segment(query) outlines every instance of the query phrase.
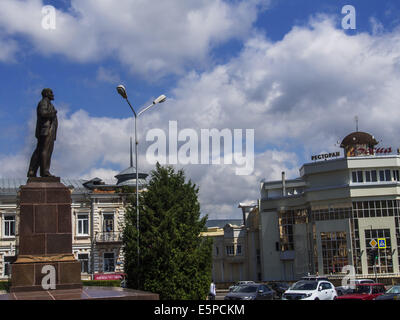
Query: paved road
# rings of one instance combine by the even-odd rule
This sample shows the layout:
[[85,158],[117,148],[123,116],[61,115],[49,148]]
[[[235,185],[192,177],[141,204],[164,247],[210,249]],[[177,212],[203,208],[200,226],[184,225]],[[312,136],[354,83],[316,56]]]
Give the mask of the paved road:
[[225,295],[230,291],[226,289],[227,290],[216,290],[216,300],[224,300]]

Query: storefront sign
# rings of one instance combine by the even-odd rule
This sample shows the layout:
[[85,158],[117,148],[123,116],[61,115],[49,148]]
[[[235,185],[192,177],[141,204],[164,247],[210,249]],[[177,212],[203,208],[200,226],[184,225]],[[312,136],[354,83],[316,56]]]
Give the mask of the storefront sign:
[[347,155],[348,156],[350,157],[367,155],[384,154],[388,154],[392,153],[392,149],[391,147],[371,148],[367,148],[360,147],[356,148],[352,148],[348,150]]
[[316,155],[312,156],[311,158],[313,161],[326,159],[335,157],[339,157],[340,156],[340,152],[333,152],[335,153],[331,153]]
[[120,280],[123,276],[125,274],[95,274],[94,276],[94,280]]

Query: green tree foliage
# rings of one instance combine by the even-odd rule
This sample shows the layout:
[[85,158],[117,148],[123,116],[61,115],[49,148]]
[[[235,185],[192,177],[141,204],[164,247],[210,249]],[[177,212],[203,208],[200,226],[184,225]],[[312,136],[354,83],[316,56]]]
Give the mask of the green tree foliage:
[[171,166],[163,167],[157,164],[156,169],[152,172],[147,191],[140,193],[139,206],[140,212],[139,216],[140,242],[139,267],[137,261],[137,220],[135,194],[131,199],[127,210],[124,233],[124,239],[125,271],[128,276],[128,287],[151,292],[158,293],[161,299],[182,300],[187,299],[196,300],[203,299],[207,296],[211,279],[212,255],[211,257],[212,240],[201,236],[201,232],[206,231],[206,225],[207,216],[200,218],[200,206],[198,200],[198,188],[190,180],[186,183],[184,171],[180,170],[176,172]]

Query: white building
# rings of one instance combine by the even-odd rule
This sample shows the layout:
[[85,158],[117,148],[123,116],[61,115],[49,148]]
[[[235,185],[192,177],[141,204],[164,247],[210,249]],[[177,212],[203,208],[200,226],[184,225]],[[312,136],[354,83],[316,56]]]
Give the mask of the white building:
[[215,283],[232,283],[241,280],[250,280],[257,281],[261,280],[261,266],[259,242],[259,224],[258,203],[241,203],[238,207],[242,209],[243,215],[243,220],[239,221],[223,220],[212,220],[207,222],[209,230],[201,235],[213,238],[213,251],[212,256],[213,260],[212,271],[212,277]]
[[[333,275],[341,274],[342,268],[346,265],[354,265],[357,276],[372,277],[376,272],[378,276],[399,276],[399,261],[400,232],[399,228],[400,210],[400,155],[386,154],[392,152],[390,148],[375,148],[377,142],[371,135],[361,132],[354,132],[346,137],[341,144],[345,156],[341,158],[332,158],[335,154],[323,155],[312,159],[325,159],[305,164],[300,168],[300,178],[288,180],[282,174],[282,181],[261,182],[260,217],[260,241],[262,261],[262,280],[295,280],[306,274]],[[371,259],[374,242],[380,240],[382,245],[386,243],[386,248],[378,249],[378,260]]]
[[[105,274],[110,275],[124,272],[123,260],[122,239],[127,196],[122,190],[123,186],[135,186],[135,168],[131,166],[116,176],[117,184],[106,184],[100,179],[96,178],[89,181],[81,180],[61,179],[61,182],[71,190],[72,203],[71,207],[72,223],[72,246],[75,257],[81,262],[82,272],[82,279],[92,279],[96,275]],[[16,242],[18,235],[18,217],[19,213],[18,200],[18,191],[20,186],[26,184],[27,179],[12,179],[0,178],[0,279],[7,279],[10,275],[10,269],[9,264],[15,260],[17,252]],[[147,174],[139,173],[140,191],[145,186]]]

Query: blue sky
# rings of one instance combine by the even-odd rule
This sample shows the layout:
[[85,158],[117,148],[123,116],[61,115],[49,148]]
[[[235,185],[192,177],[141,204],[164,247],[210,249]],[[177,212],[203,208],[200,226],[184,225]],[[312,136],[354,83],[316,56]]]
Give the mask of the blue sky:
[[[74,178],[110,178],[129,165],[129,138],[132,134],[131,110],[116,92],[115,86],[121,82],[127,87],[130,100],[137,109],[145,106],[160,94],[166,94],[170,100],[145,114],[140,121],[140,164],[144,171],[152,170],[144,155],[149,144],[144,141],[146,133],[153,128],[167,129],[169,120],[176,120],[180,129],[187,128],[198,130],[204,128],[255,129],[255,171],[250,177],[238,177],[231,166],[181,165],[199,186],[202,211],[212,218],[239,218],[238,202],[258,199],[260,179],[278,179],[282,170],[294,179],[302,163],[310,161],[311,154],[337,150],[336,142],[355,129],[354,115],[360,116],[360,130],[372,133],[385,145],[397,148],[398,90],[400,75],[400,5],[399,1],[279,0],[224,1],[220,0],[122,1],[98,0],[1,0],[0,5],[0,127],[0,177],[24,177],[35,142],[33,135],[36,107],[43,87],[51,87],[55,93],[55,106],[60,112],[60,133],[55,147],[53,164],[54,174]],[[56,30],[45,30],[41,27],[42,7],[50,4],[57,9]],[[349,4],[356,8],[356,30],[341,29],[342,7]]]

